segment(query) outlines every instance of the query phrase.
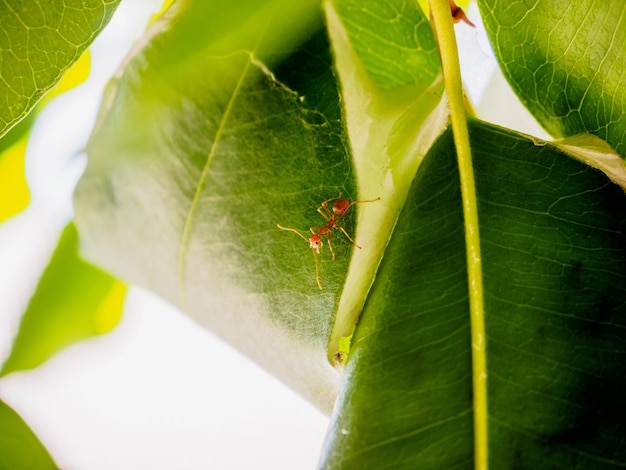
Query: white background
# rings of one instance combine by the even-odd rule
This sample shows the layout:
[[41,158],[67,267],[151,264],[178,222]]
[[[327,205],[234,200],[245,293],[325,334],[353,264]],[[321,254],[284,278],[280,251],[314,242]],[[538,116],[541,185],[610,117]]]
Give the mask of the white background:
[[[110,334],[79,343],[63,351],[34,372],[12,374],[0,381],[0,396],[26,420],[64,470],[255,469],[290,470],[315,469],[329,419],[242,356],[175,310],[144,291],[132,290],[120,325]],[[123,0],[112,21],[92,46],[92,73],[87,83],[59,97],[46,108],[36,125],[27,151],[27,173],[33,201],[26,211],[0,226],[0,362],[8,354],[21,314],[65,222],[71,217],[70,199],[72,188],[85,163],[81,152],[94,121],[103,86],[146,25],[150,15],[159,9],[161,0]],[[502,90],[485,106],[479,107],[483,117],[537,135],[544,135],[513,96],[496,69],[475,8],[468,13],[479,29],[474,30],[463,24],[456,27],[467,89],[474,103],[479,103],[486,88]]]

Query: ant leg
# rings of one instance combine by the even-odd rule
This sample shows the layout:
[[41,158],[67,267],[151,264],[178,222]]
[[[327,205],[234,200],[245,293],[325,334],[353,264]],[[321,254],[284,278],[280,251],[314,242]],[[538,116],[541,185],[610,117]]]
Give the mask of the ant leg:
[[363,203],[374,202],[378,201],[382,198],[378,197],[377,198],[368,200],[359,200],[350,202],[341,213],[340,216],[339,220],[344,217],[350,208],[354,205]]
[[340,226],[336,226],[337,229],[338,227],[341,231],[346,237],[356,248],[361,249],[362,247],[357,244],[350,236],[344,228]]
[[335,253],[332,246],[331,241],[331,236],[332,232],[330,231],[328,231],[328,236],[327,241],[328,239],[328,245],[332,256],[332,260],[335,260]]
[[342,192],[341,191],[337,197],[330,198],[326,200],[321,203],[321,207],[327,207],[327,204],[331,201],[336,200],[341,198],[342,194]]
[[368,200],[362,200],[352,201],[350,204],[350,206],[361,203],[374,202],[378,201],[382,198],[378,197],[377,198]]
[[330,212],[327,207],[323,206],[321,206],[317,208],[317,212],[321,215],[323,216],[326,221],[330,221],[332,218],[332,216]]
[[328,207],[328,203],[332,201],[340,199],[342,195],[341,191],[337,197],[330,198],[322,202],[320,206],[317,209],[318,213],[319,213],[328,221],[332,220],[334,216],[334,215]]

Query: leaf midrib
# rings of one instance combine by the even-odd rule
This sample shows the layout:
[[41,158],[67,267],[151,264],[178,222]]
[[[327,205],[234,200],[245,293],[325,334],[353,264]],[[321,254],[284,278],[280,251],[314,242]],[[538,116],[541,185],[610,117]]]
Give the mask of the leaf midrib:
[[182,309],[185,310],[187,305],[185,287],[185,272],[191,229],[200,200],[203,191],[205,187],[211,165],[217,153],[227,123],[233,110],[236,100],[243,86],[243,84],[252,63],[252,56],[246,62],[230,97],[218,127],[199,180],[186,218],[179,249],[178,272],[178,280],[179,302]]

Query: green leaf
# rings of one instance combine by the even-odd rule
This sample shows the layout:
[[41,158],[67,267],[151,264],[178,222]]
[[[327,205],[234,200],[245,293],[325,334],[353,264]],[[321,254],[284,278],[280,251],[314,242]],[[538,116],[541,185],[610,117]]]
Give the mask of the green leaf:
[[120,0],[84,0],[80,2],[50,2],[38,0],[26,1],[7,0],[0,5],[0,138],[25,117],[36,104],[59,80],[68,68],[80,57],[82,53],[109,21]]
[[[112,272],[154,291],[245,352],[319,406],[329,411],[335,398],[337,373],[327,362],[328,339],[338,310],[359,311],[399,208],[403,188],[407,189],[418,162],[412,132],[398,137],[398,128],[422,121],[441,99],[425,82],[386,91],[369,81],[372,116],[386,115],[385,132],[376,133],[376,147],[365,153],[353,148],[375,140],[348,141],[328,42],[318,1],[235,1],[218,5],[197,0],[173,5],[149,30],[140,49],[134,51],[108,87],[103,107],[87,149],[89,164],[75,194],[76,221],[87,257]],[[327,221],[315,211],[321,202],[340,195],[355,200],[393,195],[389,202],[378,201],[356,206],[344,221],[346,230],[363,249],[355,249],[338,229],[332,239],[336,256],[333,261],[326,245],[318,256],[321,291],[317,287],[315,259],[308,242],[292,232],[280,230],[276,225],[298,230],[306,239],[310,227],[323,227]],[[349,41],[343,41],[343,87],[351,85],[352,76],[364,76],[361,59],[354,54]],[[376,173],[377,182],[369,188],[356,187],[355,172]],[[367,209],[381,213],[385,223],[360,224]],[[352,316],[338,337],[351,335],[355,320]],[[344,32],[340,18],[334,17],[332,36]],[[345,97],[346,107],[355,110],[359,101]],[[389,149],[369,161],[368,157],[389,143]]]
[[[345,359],[350,338],[363,306],[365,294],[370,288],[372,277],[360,274],[373,271],[379,262],[420,161],[434,140],[445,128],[448,118],[447,105],[442,100],[442,86],[439,61],[433,58],[432,45],[434,41],[428,21],[416,5],[401,0],[354,2],[350,0],[335,0],[325,2],[327,24],[333,47],[336,67],[341,86],[345,126],[347,130],[360,195],[369,199],[381,197],[380,203],[363,205],[359,209],[358,227],[361,234],[373,234],[367,240],[368,249],[360,251],[353,257],[329,342],[329,357],[332,362],[341,362]],[[390,68],[386,55],[414,58]],[[379,76],[377,71],[387,69],[385,77]],[[384,45],[376,43],[384,37]]]
[[[567,157],[552,145],[537,146],[525,137],[472,120],[470,130],[477,188],[484,281],[488,397],[489,462],[490,468],[617,468],[626,466],[626,408],[622,402],[626,385],[626,290],[626,195],[601,173]],[[389,245],[353,340],[342,389],[321,469],[474,468],[471,343],[463,215],[456,156],[450,131],[438,140],[421,165]]]
[[88,50],[80,56],[79,60],[74,63],[52,90],[29,114],[0,139],[0,223],[26,208],[30,201],[30,191],[26,180],[25,167],[26,150],[30,132],[38,114],[48,103],[52,99],[62,93],[73,88],[87,79],[90,69],[90,55]]
[[1,149],[2,139],[0,139],[0,223],[12,216],[22,211],[28,204],[30,200],[30,193],[25,176],[25,157],[27,136],[25,136],[7,148]]
[[[88,167],[75,192],[76,221],[87,257],[115,274],[156,292],[241,349],[327,410],[334,400],[336,373],[326,361],[326,344],[352,247],[341,233],[332,238],[337,259],[333,261],[326,245],[318,257],[321,292],[316,285],[315,260],[308,244],[296,234],[278,229],[277,224],[309,234],[309,227],[326,224],[316,209],[322,201],[341,194],[355,199],[356,191],[344,140],[336,81],[332,73],[330,52],[317,2],[268,1],[219,3],[199,1],[173,5],[148,33],[145,48],[135,51],[108,88],[96,128],[88,143]],[[344,227],[352,234],[351,217]]]
[[62,233],[60,240],[51,260],[44,273],[24,315],[10,355],[0,371],[0,377],[15,371],[31,369],[41,364],[59,350],[79,340],[110,331],[117,324],[122,312],[122,306],[126,289],[124,285],[107,274],[87,263],[78,256],[78,239],[76,230],[73,224],[69,224]]
[[621,0],[584,0],[572,2],[566,0],[533,2],[511,2],[496,0],[478,0],[485,25],[503,72],[522,101],[543,127],[555,137],[565,137],[583,133],[591,133],[608,142],[622,157],[626,156],[626,95],[623,91],[626,87],[626,75],[623,68],[626,63],[626,3]]
[[344,0],[334,0],[332,3],[342,21],[349,39],[356,54],[361,60],[370,77],[377,86],[386,89],[422,84],[429,86],[440,72],[439,55],[429,22],[417,2],[401,0],[380,1]]
[[39,470],[56,469],[58,468],[45,448],[28,426],[16,412],[6,404],[0,400],[0,470],[18,470],[35,469]]

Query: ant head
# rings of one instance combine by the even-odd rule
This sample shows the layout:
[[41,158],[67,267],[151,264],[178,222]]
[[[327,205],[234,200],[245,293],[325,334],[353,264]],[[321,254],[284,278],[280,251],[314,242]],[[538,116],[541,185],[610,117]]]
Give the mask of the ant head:
[[320,253],[320,249],[323,245],[321,237],[319,234],[314,234],[309,238],[310,248],[315,251],[319,254]]

